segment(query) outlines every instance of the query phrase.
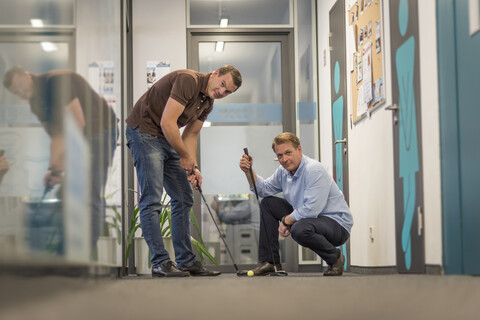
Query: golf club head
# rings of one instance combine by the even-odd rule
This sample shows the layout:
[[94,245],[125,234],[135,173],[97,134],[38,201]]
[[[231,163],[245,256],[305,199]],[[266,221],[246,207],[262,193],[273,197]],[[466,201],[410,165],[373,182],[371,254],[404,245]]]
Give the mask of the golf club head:
[[247,272],[248,274],[248,270],[238,270],[236,274],[237,274],[238,277],[246,277],[248,276]]

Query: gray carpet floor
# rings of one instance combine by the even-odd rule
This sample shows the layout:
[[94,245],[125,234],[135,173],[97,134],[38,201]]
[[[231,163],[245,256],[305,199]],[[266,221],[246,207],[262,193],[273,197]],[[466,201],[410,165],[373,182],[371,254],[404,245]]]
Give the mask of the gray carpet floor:
[[0,319],[14,320],[19,319],[114,319],[480,319],[480,277],[463,276],[411,275],[361,275],[348,273],[342,277],[330,278],[315,274],[291,274],[287,277],[238,277],[234,274],[225,274],[212,278],[193,277],[177,279],[134,277],[116,279],[110,278],[70,277],[59,276],[25,277],[6,275],[0,276]]

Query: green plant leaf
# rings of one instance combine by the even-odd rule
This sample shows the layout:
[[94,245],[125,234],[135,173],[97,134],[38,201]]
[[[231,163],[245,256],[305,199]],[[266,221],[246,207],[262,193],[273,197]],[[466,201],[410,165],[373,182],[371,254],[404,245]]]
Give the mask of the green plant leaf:
[[190,212],[190,221],[194,227],[197,233],[200,243],[204,246],[205,246],[200,230],[195,217],[193,209]]
[[204,254],[217,266],[219,265],[217,261],[215,259],[206,249],[202,244],[192,237],[191,236],[191,240],[192,244],[200,256],[202,261],[204,260],[203,255]]

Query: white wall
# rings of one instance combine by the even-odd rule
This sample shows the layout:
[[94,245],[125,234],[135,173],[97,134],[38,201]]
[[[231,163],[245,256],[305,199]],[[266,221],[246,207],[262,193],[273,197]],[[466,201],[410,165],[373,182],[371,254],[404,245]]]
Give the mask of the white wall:
[[[394,174],[393,143],[393,128],[391,111],[385,111],[384,107],[392,104],[391,96],[390,45],[389,37],[390,33],[388,11],[388,1],[384,1],[383,24],[381,28],[384,58],[384,73],[386,96],[385,104],[376,109],[369,118],[365,118],[349,128],[349,142],[350,200],[352,211],[362,218],[356,220],[357,224],[357,229],[351,244],[352,251],[358,249],[354,256],[359,260],[354,260],[352,252],[352,265],[357,261],[359,266],[392,266],[396,264]],[[347,109],[352,110],[351,101],[351,94],[348,98],[349,104]],[[373,243],[370,238],[370,230],[373,226]],[[346,6],[347,11],[353,1],[347,1]],[[348,82],[347,86],[350,93],[352,83]]]
[[[372,113],[372,118],[365,119],[352,126],[348,126],[348,133],[350,200],[350,205],[354,219],[354,226],[352,230],[350,241],[351,247],[351,264],[357,266],[392,266],[396,264],[395,251],[394,206],[393,175],[393,144],[391,114],[382,110]],[[329,12],[336,1],[317,1],[318,9],[319,69],[319,87],[321,162],[325,164],[331,174],[333,174],[332,135],[331,114],[330,57],[328,36],[329,32]],[[369,229],[373,225],[374,242],[370,241]],[[347,94],[348,110],[351,110],[350,95]],[[323,64],[323,54],[326,49],[326,65]],[[350,83],[347,82],[347,92],[350,92]],[[350,7],[348,0],[346,10]],[[350,79],[349,72],[346,79]]]
[[[391,103],[391,81],[388,1],[384,1],[382,31],[383,49],[385,56],[384,67],[386,103],[373,112],[370,118],[366,118],[349,127],[348,131],[350,199],[350,205],[355,222],[351,235],[351,264],[355,266],[396,266],[395,243],[395,222],[393,166],[393,134],[391,112],[383,109]],[[435,15],[435,0],[419,1],[420,63],[422,114],[423,162],[424,178],[425,230],[426,264],[441,265],[441,235],[440,174],[437,77]],[[336,1],[317,1],[318,13],[319,91],[321,160],[332,174],[332,140],[330,78],[330,57],[328,49],[329,12]],[[349,114],[352,110],[350,94],[347,99]],[[347,11],[354,0],[346,0],[345,7]],[[370,227],[373,227],[374,242],[370,240]],[[348,80],[346,89],[350,92],[351,86]],[[326,49],[326,65],[324,66],[324,51]],[[350,79],[349,72],[346,79]]]
[[441,206],[441,184],[440,151],[439,113],[438,80],[437,47],[436,4],[436,0],[418,1],[419,20],[420,56],[420,64],[422,119],[423,168],[424,180],[425,241],[426,257],[425,255],[426,264],[437,265],[442,265],[442,240],[441,227],[442,223]]
[[146,75],[146,62],[157,60],[170,62],[171,70],[184,69],[187,62],[186,58],[187,54],[186,41],[186,22],[185,1],[155,0],[135,0],[133,3],[133,16],[132,20],[133,30],[133,83],[134,103],[147,90]]

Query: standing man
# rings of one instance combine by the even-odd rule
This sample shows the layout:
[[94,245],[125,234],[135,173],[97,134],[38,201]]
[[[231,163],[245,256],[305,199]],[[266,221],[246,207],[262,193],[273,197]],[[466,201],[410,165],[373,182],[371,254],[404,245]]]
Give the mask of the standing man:
[[31,110],[42,124],[51,139],[49,167],[44,177],[44,184],[47,189],[62,182],[65,165],[65,135],[63,125],[63,113],[68,110],[72,115],[81,132],[83,132],[90,146],[91,160],[91,194],[92,232],[91,244],[93,253],[105,219],[105,209],[104,188],[107,180],[108,168],[111,163],[116,145],[118,130],[118,120],[113,110],[102,97],[98,95],[85,79],[75,72],[68,70],[55,70],[41,74],[33,74],[26,71],[21,67],[15,66],[7,71],[3,79],[4,86],[11,92],[21,98],[29,101]]
[[[328,268],[324,271],[324,276],[341,276],[343,272],[343,265],[345,261],[342,251],[336,248],[348,240],[353,223],[353,219],[343,194],[321,163],[302,154],[302,149],[298,137],[291,133],[285,132],[275,137],[272,147],[281,165],[270,178],[264,179],[253,172],[256,181],[252,181],[249,171],[253,164],[253,159],[251,155],[243,155],[240,161],[240,168],[246,175],[252,190],[255,183],[259,196],[263,198],[260,205],[263,216],[260,227],[259,254],[259,265],[253,270],[255,275],[267,275],[274,272],[274,262],[278,270],[283,270],[280,263],[278,235],[287,237],[291,234],[293,239],[299,244],[310,249],[319,255],[328,264]],[[282,198],[272,196],[281,192],[285,195]],[[271,261],[270,245],[272,249],[275,261]],[[265,230],[268,234],[269,244],[265,235]]]
[[[189,217],[193,201],[193,191],[189,183],[201,186],[202,176],[198,169],[196,155],[198,135],[213,106],[214,100],[225,97],[234,92],[241,86],[242,80],[240,72],[234,66],[226,65],[211,73],[201,73],[191,70],[177,70],[166,75],[159,80],[138,100],[126,121],[128,125],[126,130],[127,144],[131,151],[134,165],[136,167],[141,196],[139,201],[141,228],[151,253],[152,276],[163,277],[186,276],[215,276],[221,273],[207,270],[196,257],[191,246]],[[177,266],[171,261],[163,243],[159,221],[163,187],[171,198],[172,214],[172,237]],[[182,135],[178,129],[185,126]]]

